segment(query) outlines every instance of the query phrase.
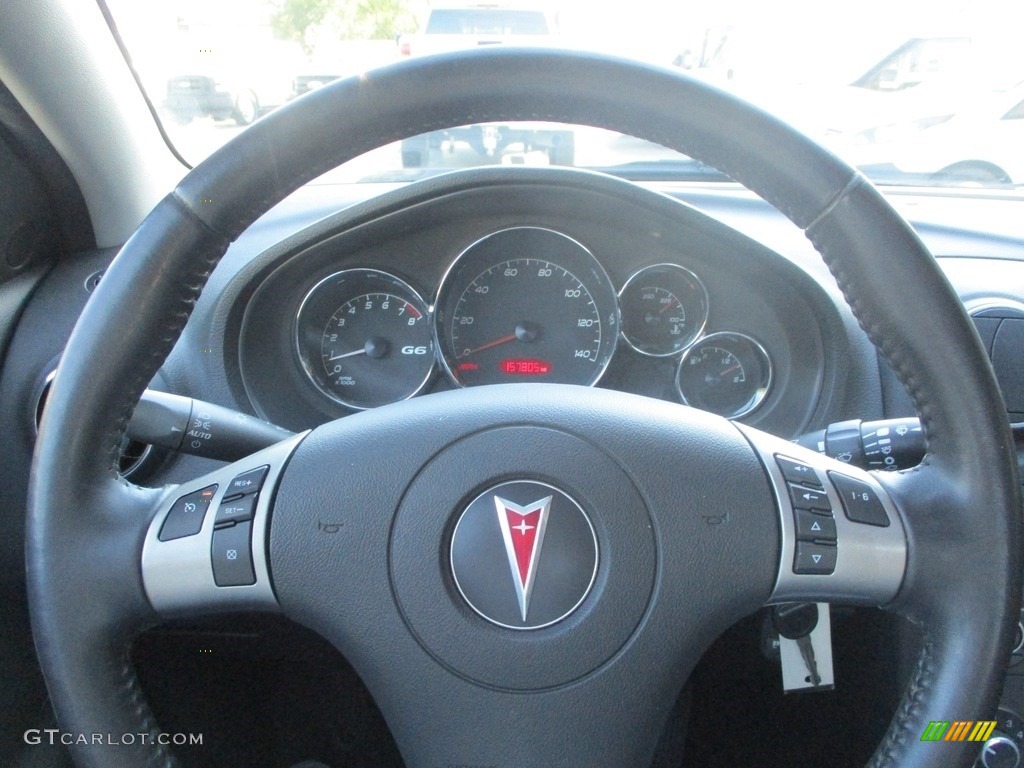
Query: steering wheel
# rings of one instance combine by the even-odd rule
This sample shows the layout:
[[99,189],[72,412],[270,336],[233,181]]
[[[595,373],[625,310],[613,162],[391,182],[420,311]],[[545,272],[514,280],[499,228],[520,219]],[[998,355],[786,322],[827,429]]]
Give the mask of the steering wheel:
[[[988,720],[995,708],[1020,601],[1020,500],[1011,438],[988,361],[961,304],[914,233],[859,174],[782,123],[727,95],[676,73],[597,55],[499,49],[412,60],[330,85],[267,116],[198,166],[154,209],[116,258],[74,330],[53,385],[37,443],[29,501],[27,560],[32,619],[38,653],[61,728],[74,734],[148,734],[131,745],[75,744],[79,766],[173,765],[126,657],[131,637],[165,617],[250,608],[277,610],[322,634],[349,659],[371,691],[410,766],[624,766],[649,762],[667,713],[702,652],[726,627],[772,600],[872,603],[906,616],[922,629],[916,668],[872,765],[967,766],[975,746],[920,741],[931,720]],[[286,194],[347,159],[400,138],[462,124],[515,119],[588,124],[651,140],[704,161],[751,188],[800,226],[822,254],[863,328],[911,393],[928,435],[928,457],[914,470],[870,476],[749,428],[689,408],[610,391],[551,385],[483,387],[426,396],[338,420],[177,488],[136,488],[115,473],[119,440],[135,403],[179,336],[209,273],[235,237]],[[831,507],[838,535],[832,563],[802,560],[794,529],[793,464],[800,479]],[[218,586],[211,571],[211,543],[226,529],[251,540],[252,585]],[[167,534],[186,497],[210,504],[196,532]],[[254,501],[233,527],[213,530],[235,492]],[[511,539],[515,523],[544,528],[526,549]],[[851,509],[850,487],[871,511]]]

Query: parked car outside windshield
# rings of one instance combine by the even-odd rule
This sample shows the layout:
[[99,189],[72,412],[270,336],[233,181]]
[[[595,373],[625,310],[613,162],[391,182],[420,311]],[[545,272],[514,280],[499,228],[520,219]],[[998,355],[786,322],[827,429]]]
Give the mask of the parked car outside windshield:
[[[929,143],[940,144],[948,134],[951,147],[929,150],[929,160],[913,158],[892,135],[916,133],[948,121],[984,135],[989,129],[984,104],[1024,80],[1024,61],[999,3],[957,4],[866,2],[853,11],[801,0],[779,4],[744,2],[684,4],[647,0],[625,4],[561,0],[527,3],[431,3],[424,0],[216,0],[168,3],[156,8],[128,0],[108,0],[112,15],[159,116],[177,150],[193,165],[265,113],[335,79],[412,57],[489,45],[536,45],[601,51],[683,71],[761,105],[825,144],[880,183],[1011,187],[1022,182],[1015,158],[1000,159],[974,148],[962,131],[940,130],[927,135]],[[626,176],[715,180],[723,177],[659,146],[589,128],[502,124],[474,126],[434,133],[375,151],[331,175],[341,181],[402,181],[453,168],[481,165],[566,165],[616,170]]]

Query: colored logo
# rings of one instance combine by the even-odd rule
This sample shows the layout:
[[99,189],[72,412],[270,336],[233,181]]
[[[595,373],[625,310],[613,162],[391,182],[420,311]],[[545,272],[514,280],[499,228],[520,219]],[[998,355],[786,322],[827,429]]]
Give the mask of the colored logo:
[[526,620],[540,553],[552,499],[550,495],[531,504],[521,506],[495,495],[494,501],[521,613],[522,621]]
[[921,741],[983,742],[989,739],[996,726],[996,721],[931,721],[921,737]]
[[544,483],[523,480],[503,483],[487,490],[470,503],[459,518],[451,539],[450,561],[455,585],[470,608],[487,620],[504,628],[521,630],[542,628],[562,620],[575,611],[587,597],[596,577],[598,562],[597,540],[590,520],[576,501],[559,489]]

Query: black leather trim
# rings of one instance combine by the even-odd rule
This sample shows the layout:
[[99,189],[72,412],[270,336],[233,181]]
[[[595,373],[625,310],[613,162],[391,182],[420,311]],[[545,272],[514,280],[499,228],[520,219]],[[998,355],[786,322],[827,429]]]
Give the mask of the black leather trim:
[[[807,232],[831,270],[861,325],[906,386],[926,427],[930,451],[920,466],[896,476],[881,473],[878,480],[890,490],[910,524],[906,580],[894,608],[922,626],[927,636],[915,674],[889,731],[871,765],[921,766],[956,763],[955,752],[965,765],[973,759],[969,749],[953,749],[940,754],[921,748],[920,737],[930,720],[984,720],[993,717],[1011,644],[1011,629],[1020,607],[1020,502],[1012,442],[1004,408],[985,351],[958,298],[916,235],[896,217],[885,217],[886,202],[865,180],[855,185]],[[942,349],[957,351],[955,363],[936,351],[935,338],[943,339]],[[910,323],[917,332],[905,332]]]
[[[150,733],[156,727],[125,656],[132,635],[155,620],[144,593],[140,569],[142,544],[159,491],[137,488],[117,478],[116,467],[120,437],[140,395],[178,338],[214,263],[224,253],[226,242],[212,234],[172,197],[158,205],[108,269],[75,328],[53,384],[37,442],[29,493],[26,551],[33,634],[61,728],[73,734]],[[72,748],[79,765],[112,767],[169,764],[167,750],[138,743],[131,745],[75,744]],[[144,350],[143,354],[127,354],[126,350]]]
[[[118,484],[110,472],[116,440],[137,396],[177,338],[210,269],[231,239],[292,190],[347,158],[402,137],[463,123],[503,119],[562,120],[615,129],[665,144],[713,165],[745,184],[805,228],[824,255],[864,327],[911,391],[931,437],[931,451],[922,468],[885,481],[906,515],[911,535],[907,580],[896,608],[924,626],[928,638],[914,679],[873,765],[966,765],[971,757],[965,749],[931,750],[918,739],[929,719],[987,719],[991,714],[1013,614],[1019,604],[1020,501],[1008,433],[989,364],[965,315],[925,248],[878,194],[842,163],[774,119],[732,98],[674,73],[591,55],[505,49],[454,54],[404,63],[358,78],[340,81],[271,114],[205,161],[148,217],[108,272],[68,345],[39,440],[30,501],[28,553],[34,629],[58,715],[65,728],[108,731],[149,717],[115,666],[129,632],[149,620],[139,582],[137,553],[152,494]],[[130,765],[136,752],[82,749],[75,754],[83,766]],[[934,357],[935,337],[963,356],[952,366]],[[103,595],[102,604],[83,611],[82,594]],[[161,761],[159,753],[138,754],[145,760]]]

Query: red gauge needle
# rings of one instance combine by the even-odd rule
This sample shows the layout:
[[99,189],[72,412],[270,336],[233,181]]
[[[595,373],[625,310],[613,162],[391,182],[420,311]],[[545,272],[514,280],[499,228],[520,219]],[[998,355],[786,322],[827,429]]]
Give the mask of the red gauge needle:
[[742,368],[742,365],[736,364],[724,370],[720,375],[724,376],[734,371]]
[[476,348],[466,351],[461,355],[456,359],[460,359],[490,348],[513,341],[517,339],[517,333],[511,333],[486,343]]

